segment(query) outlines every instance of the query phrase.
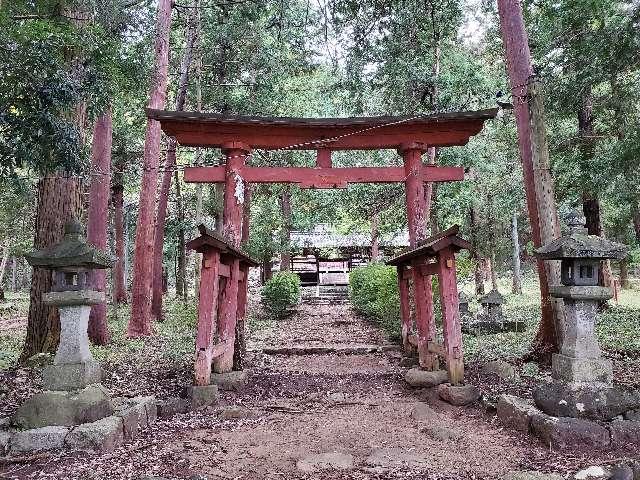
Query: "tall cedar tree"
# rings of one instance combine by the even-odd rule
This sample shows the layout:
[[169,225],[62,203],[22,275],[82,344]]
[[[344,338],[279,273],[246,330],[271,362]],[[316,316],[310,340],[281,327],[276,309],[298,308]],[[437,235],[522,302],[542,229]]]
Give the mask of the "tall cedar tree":
[[[160,153],[161,133],[160,122],[148,118],[145,139],[142,178],[134,252],[134,263],[131,304],[131,316],[126,330],[129,337],[149,336],[152,332],[151,323],[151,311],[154,244],[154,226],[156,211],[156,199],[157,179]],[[155,61],[154,78],[151,83],[149,109],[165,109],[166,93],[168,78],[169,50],[169,41],[171,25],[172,0],[159,0],[155,46]]]

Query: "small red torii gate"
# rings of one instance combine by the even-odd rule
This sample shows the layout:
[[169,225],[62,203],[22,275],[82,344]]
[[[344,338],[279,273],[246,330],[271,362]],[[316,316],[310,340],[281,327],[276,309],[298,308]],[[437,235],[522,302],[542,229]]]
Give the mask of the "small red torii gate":
[[[248,231],[248,225],[243,225],[243,211],[248,183],[295,183],[304,188],[339,188],[351,183],[383,183],[404,182],[410,245],[415,248],[426,236],[426,213],[425,182],[459,181],[464,179],[464,168],[426,165],[420,159],[429,147],[459,146],[467,143],[470,137],[480,132],[485,121],[495,117],[497,109],[477,111],[445,113],[410,117],[308,118],[241,116],[193,112],[177,112],[147,109],[148,119],[160,121],[163,131],[184,146],[221,148],[226,158],[226,165],[184,168],[185,182],[205,182],[224,183],[223,218],[223,234],[233,247],[238,247]],[[403,159],[403,166],[338,168],[332,166],[331,152],[341,150],[368,150],[373,149],[396,149]],[[277,150],[317,150],[316,167],[262,167],[246,165],[246,160],[254,149]],[[424,295],[416,295],[416,324],[432,325],[434,321]],[[421,364],[426,370],[437,367],[437,357],[432,352],[424,352]],[[414,284],[419,286],[424,283],[423,276],[414,270]],[[221,372],[232,370],[229,362],[217,369]],[[243,313],[244,307],[237,304],[236,312]],[[233,345],[226,345],[231,351],[232,357]]]

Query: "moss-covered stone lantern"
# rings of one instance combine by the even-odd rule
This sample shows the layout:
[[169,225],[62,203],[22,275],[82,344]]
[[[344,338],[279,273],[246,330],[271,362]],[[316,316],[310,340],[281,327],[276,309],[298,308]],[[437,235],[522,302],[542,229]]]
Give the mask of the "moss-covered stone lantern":
[[563,299],[565,307],[565,331],[560,353],[552,356],[552,373],[554,379],[574,383],[594,383],[610,384],[612,380],[612,369],[611,362],[603,358],[594,332],[597,309],[600,302],[610,299],[613,295],[610,288],[599,285],[599,273],[602,261],[609,259],[621,260],[626,256],[626,246],[594,235],[589,235],[584,227],[584,217],[574,212],[567,217],[568,234],[536,250],[538,257],[544,260],[561,260],[561,285],[550,285],[550,296]]
[[[87,329],[90,310],[91,306],[105,301],[104,292],[92,290],[89,284],[89,275],[92,270],[112,268],[114,260],[110,255],[88,244],[83,236],[82,225],[75,219],[65,225],[63,240],[54,246],[33,252],[25,256],[29,264],[35,267],[50,269],[52,273],[52,291],[43,294],[43,303],[58,307],[60,312],[61,331],[60,342],[54,361],[54,366],[73,366],[53,368],[59,372],[51,376],[52,369],[45,370],[45,384],[49,389],[64,390],[80,388],[99,380],[99,367],[94,363],[90,352]],[[61,370],[73,370],[76,374],[65,380]]]

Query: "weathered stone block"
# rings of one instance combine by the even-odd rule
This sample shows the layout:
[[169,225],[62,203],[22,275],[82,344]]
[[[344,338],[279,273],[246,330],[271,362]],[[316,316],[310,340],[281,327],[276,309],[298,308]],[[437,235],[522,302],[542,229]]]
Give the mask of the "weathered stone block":
[[57,449],[63,447],[65,438],[69,432],[69,428],[60,426],[47,426],[41,428],[19,431],[13,434],[10,444],[10,452],[13,454],[18,454]]
[[139,431],[141,417],[144,417],[144,422],[146,425],[146,413],[143,408],[137,405],[133,405],[123,404],[115,408],[115,415],[122,419],[123,429],[123,437],[130,440],[137,438]]
[[610,442],[609,430],[595,422],[582,419],[562,417],[558,418],[549,416],[544,414],[534,415],[531,419],[531,430],[544,444],[556,448],[564,448],[568,446],[574,447],[577,446],[598,447],[600,448],[609,446]]
[[438,388],[438,393],[441,399],[455,406],[463,406],[477,401],[480,397],[481,393],[477,388],[472,385],[465,385],[453,386],[449,384],[441,384]]
[[60,364],[48,365],[43,371],[43,380],[45,389],[50,390],[60,390],[69,391],[82,389],[90,385],[99,384],[102,380],[103,376],[103,372],[99,364],[94,361],[88,361],[83,363],[69,364]]
[[418,367],[406,371],[405,380],[410,386],[418,388],[430,388],[439,385],[448,381],[448,373],[444,370],[437,370],[433,371],[423,370]]
[[127,400],[129,404],[136,405],[141,409],[140,422],[140,427],[143,429],[154,423],[158,417],[158,403],[155,396],[151,395],[152,396],[138,396]]
[[615,421],[610,423],[609,427],[611,434],[611,442],[613,447],[634,447],[636,450],[640,445],[640,421],[635,421],[624,420],[620,421]]
[[542,413],[531,402],[512,395],[501,395],[498,400],[497,407],[497,415],[500,422],[504,425],[522,432],[528,432],[530,428],[531,419],[534,415]]
[[576,358],[561,354],[554,354],[552,357],[552,378],[566,382],[596,382],[608,385],[612,384],[613,374],[612,361],[602,358]]
[[66,446],[76,449],[85,449],[103,451],[110,451],[121,444],[123,440],[123,419],[115,415],[90,423],[83,424],[73,429],[67,436],[64,442]]
[[225,373],[211,373],[211,383],[218,386],[220,390],[227,391],[241,391],[248,383],[248,370],[243,370],[241,371],[233,371]]
[[17,411],[12,418],[12,423],[22,428],[35,428],[54,425],[71,426],[95,421],[113,414],[114,408],[103,386],[89,386],[83,390],[66,392],[60,391],[46,391],[36,394],[26,401]]
[[217,404],[219,400],[218,385],[208,385],[206,386],[188,386],[186,389],[186,395],[191,403],[191,409],[196,409]]
[[627,420],[636,421],[640,421],[640,409],[634,409],[636,410],[631,410],[624,413],[624,419]]
[[610,387],[602,386],[591,386],[587,384],[575,385],[554,381],[536,387],[532,393],[536,404],[543,412],[556,417],[562,417],[585,418],[599,420],[610,420],[634,408],[640,407],[640,391],[621,386]]

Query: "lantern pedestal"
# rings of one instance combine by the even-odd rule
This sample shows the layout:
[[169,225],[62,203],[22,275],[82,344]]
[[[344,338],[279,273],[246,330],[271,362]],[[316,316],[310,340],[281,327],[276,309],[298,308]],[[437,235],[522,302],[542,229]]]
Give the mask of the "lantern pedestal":
[[598,286],[566,286],[559,285],[550,287],[550,293],[554,298],[563,298],[565,307],[565,330],[560,353],[552,356],[552,377],[556,380],[579,384],[588,383],[594,386],[608,386],[612,385],[613,375],[612,362],[603,358],[601,352],[595,332],[595,319],[599,303],[612,298],[612,293],[609,288]]

